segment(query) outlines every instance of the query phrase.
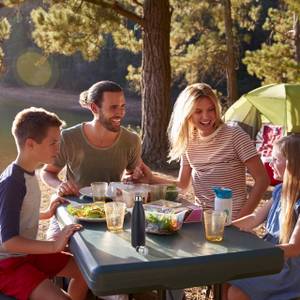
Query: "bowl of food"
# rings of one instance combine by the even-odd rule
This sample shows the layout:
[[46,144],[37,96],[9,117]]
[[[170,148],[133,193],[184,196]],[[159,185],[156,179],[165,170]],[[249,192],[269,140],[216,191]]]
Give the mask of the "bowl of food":
[[182,226],[184,219],[185,213],[188,211],[185,209],[156,208],[157,209],[145,209],[145,232],[162,235],[167,235],[172,234],[178,231]]

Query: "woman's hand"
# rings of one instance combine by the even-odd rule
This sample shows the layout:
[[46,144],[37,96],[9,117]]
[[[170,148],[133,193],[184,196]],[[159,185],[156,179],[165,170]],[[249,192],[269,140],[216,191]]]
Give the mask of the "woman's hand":
[[153,175],[151,170],[148,166],[143,163],[145,162],[141,162],[141,164],[136,167],[131,173],[127,173],[123,179],[124,182],[144,183],[148,183],[148,184],[152,183],[152,181]]

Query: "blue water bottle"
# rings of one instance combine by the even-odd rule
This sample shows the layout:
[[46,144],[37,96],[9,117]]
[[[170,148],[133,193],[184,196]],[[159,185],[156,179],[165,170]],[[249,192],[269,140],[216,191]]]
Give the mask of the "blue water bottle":
[[217,187],[213,187],[213,190],[215,194],[215,203],[214,201],[215,210],[219,211],[223,211],[225,212],[227,216],[226,218],[225,225],[230,225],[232,221],[232,190],[229,188]]

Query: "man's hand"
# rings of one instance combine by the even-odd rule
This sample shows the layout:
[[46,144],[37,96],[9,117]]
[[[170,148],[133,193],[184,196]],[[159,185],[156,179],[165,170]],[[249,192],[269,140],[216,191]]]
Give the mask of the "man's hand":
[[54,245],[53,253],[59,252],[64,250],[68,243],[69,239],[74,233],[74,232],[78,231],[82,229],[82,225],[78,224],[72,224],[64,227],[61,232],[58,233],[55,241],[53,241]]
[[132,178],[134,182],[149,183],[149,184],[152,183],[153,174],[152,173],[151,169],[143,162],[138,166],[136,167],[132,175]]
[[79,191],[79,187],[74,183],[70,181],[64,181],[58,186],[57,191],[58,195],[60,196],[73,195],[78,196],[80,195]]
[[143,162],[135,168],[131,173],[127,173],[123,179],[125,182],[131,181],[135,183],[151,183],[152,181],[152,177],[153,177],[151,169]]

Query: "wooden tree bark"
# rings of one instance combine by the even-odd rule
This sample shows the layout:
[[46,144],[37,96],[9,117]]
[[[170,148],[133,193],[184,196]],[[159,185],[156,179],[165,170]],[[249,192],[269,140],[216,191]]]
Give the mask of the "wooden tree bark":
[[234,47],[234,41],[232,27],[233,27],[232,23],[231,8],[231,1],[229,0],[223,0],[224,9],[225,31],[226,35],[227,55],[227,64],[226,68],[227,76],[227,95],[229,100],[229,104],[231,104],[235,102],[238,98],[238,87],[237,83],[236,64],[236,59]]
[[299,17],[295,12],[294,14],[294,36],[295,54],[295,59],[297,62],[298,66],[300,66],[300,26]]
[[142,155],[144,162],[153,167],[158,168],[166,166],[168,150],[168,141],[166,132],[170,116],[170,86],[171,80],[170,57],[170,30],[171,14],[169,0],[144,0],[144,28],[143,45],[142,68],[142,77],[141,81],[142,89]]

